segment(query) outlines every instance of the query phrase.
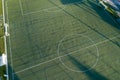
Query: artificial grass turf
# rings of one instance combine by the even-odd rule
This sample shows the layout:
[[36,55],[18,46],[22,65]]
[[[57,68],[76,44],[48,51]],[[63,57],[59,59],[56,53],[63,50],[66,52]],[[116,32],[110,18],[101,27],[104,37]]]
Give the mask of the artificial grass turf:
[[[80,36],[76,37],[71,36],[71,34],[80,34],[85,35],[91,38],[95,43],[92,45],[96,44],[99,48],[101,58],[97,65],[94,69],[97,72],[93,73],[100,77],[100,74],[110,79],[114,80],[115,78],[119,78],[118,74],[113,74],[115,69],[119,70],[119,68],[115,68],[111,62],[111,60],[113,60],[112,62],[118,66],[114,61],[119,58],[114,55],[113,59],[112,57],[111,59],[112,51],[114,54],[119,52],[119,50],[115,45],[115,40],[114,43],[110,39],[112,38],[119,34],[114,30],[112,22],[105,12],[99,10],[97,6],[96,6],[92,3],[85,2],[84,4],[68,5],[66,5],[66,8],[62,7],[58,7],[58,3],[56,1],[50,0],[51,2],[40,1],[38,0],[36,2],[32,2],[32,0],[28,2],[24,2],[26,0],[21,0],[22,2],[23,3],[20,3],[16,0],[11,1],[8,5],[9,20],[10,32],[11,48],[13,56],[12,58],[12,62],[14,66],[10,65],[13,70],[16,73],[20,71],[20,73],[15,75],[19,77],[19,79],[15,78],[17,77],[11,76],[16,80],[26,80],[31,79],[35,80],[35,78],[43,80],[47,78],[50,80],[58,79],[59,80],[77,80],[81,79],[86,80],[96,80],[92,73],[91,72],[83,74],[76,73],[69,70],[65,68],[64,67],[58,60],[52,61],[54,58],[58,57],[58,52],[63,54],[72,52],[78,50],[76,49],[81,49],[82,45],[84,47],[89,47],[87,38],[84,38]],[[93,48],[89,48],[89,50],[82,51],[78,51],[77,53],[73,55],[77,60],[76,60],[69,56],[67,57],[62,58],[62,60],[66,60],[63,62],[68,65],[73,69],[81,71],[80,67],[81,63],[81,62],[85,62],[81,65],[87,64],[92,66],[92,62],[96,59],[95,52],[96,50]],[[28,69],[28,68],[38,64],[44,64],[36,67],[32,67],[32,69]],[[103,45],[104,44],[99,45],[99,43],[102,43],[107,41],[110,42]],[[24,15],[20,14],[23,8]],[[22,7],[19,6],[19,4],[22,4]],[[85,54],[90,53],[89,56]],[[87,67],[82,68],[86,70]],[[102,80],[106,80],[105,77],[104,79],[100,79]],[[87,46],[84,46],[86,42]],[[9,51],[8,55],[11,55]],[[99,72],[99,75],[97,74],[95,73]],[[9,59],[10,64],[11,60]],[[59,49],[58,51],[58,47],[59,45]],[[108,67],[111,66],[112,68]],[[111,75],[112,73],[112,76],[108,76]],[[48,61],[51,60],[51,62]],[[14,15],[12,14],[15,13]],[[8,48],[9,50],[9,45]],[[91,79],[86,79],[89,78]]]

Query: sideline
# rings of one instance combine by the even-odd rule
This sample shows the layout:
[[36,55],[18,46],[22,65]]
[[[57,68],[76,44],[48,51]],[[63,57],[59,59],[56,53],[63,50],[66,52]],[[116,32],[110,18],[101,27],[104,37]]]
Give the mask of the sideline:
[[[7,49],[7,42],[6,37],[8,36],[4,35],[4,44],[5,48],[6,60],[6,73],[7,77],[6,75],[7,80],[9,80],[8,69],[8,61],[7,58],[8,60],[7,54],[8,56]],[[2,6],[3,16],[3,20],[4,30],[6,28],[5,25],[5,2],[6,1],[2,0]],[[4,31],[4,33],[5,33],[5,32]]]
[[22,4],[21,0],[19,0],[19,3],[21,11],[22,17],[24,14]]

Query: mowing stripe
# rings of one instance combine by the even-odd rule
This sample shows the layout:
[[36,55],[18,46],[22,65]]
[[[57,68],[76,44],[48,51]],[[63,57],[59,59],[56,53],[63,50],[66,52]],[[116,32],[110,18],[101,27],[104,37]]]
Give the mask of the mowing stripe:
[[99,45],[109,41],[117,38],[118,37],[120,37],[120,35],[118,35],[114,37],[108,39],[94,44],[86,47],[84,48],[82,48],[76,51],[74,51],[65,55],[54,58],[50,60],[46,61],[42,63],[39,63],[35,65],[24,69],[16,72],[14,74],[23,72],[30,69],[37,67],[43,64],[48,63],[55,60],[66,56],[72,54],[81,50],[82,50],[92,47],[96,45]]

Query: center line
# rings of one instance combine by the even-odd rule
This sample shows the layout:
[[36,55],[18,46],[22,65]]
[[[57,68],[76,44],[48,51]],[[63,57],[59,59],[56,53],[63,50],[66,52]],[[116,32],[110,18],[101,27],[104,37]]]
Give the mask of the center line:
[[25,71],[33,68],[39,66],[43,64],[48,63],[55,60],[69,55],[79,51],[82,50],[92,47],[96,45],[97,45],[107,42],[116,38],[120,36],[119,34],[118,36],[110,38],[109,40],[105,40],[94,44],[86,47],[84,48],[82,48],[76,51],[74,51],[65,55],[57,57],[52,59],[38,64],[24,69],[16,72],[13,74],[24,72]]

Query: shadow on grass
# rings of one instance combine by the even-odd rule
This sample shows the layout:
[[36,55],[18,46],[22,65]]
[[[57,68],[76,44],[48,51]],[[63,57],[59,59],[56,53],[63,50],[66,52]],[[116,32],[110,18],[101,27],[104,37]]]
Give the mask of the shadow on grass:
[[15,73],[11,66],[9,65],[8,64],[8,68],[9,72],[8,70],[9,80],[20,80],[16,74],[12,74]]
[[[83,3],[86,7],[92,7],[90,8],[93,9],[95,12],[96,10],[96,12],[100,17],[102,20],[117,28],[118,29],[120,29],[120,25],[113,19],[115,18],[112,18],[112,15],[108,13],[108,12],[101,8],[99,4],[98,5],[98,1],[94,2],[91,0],[86,0],[88,4],[89,3],[91,5],[89,6],[87,4]],[[84,7],[81,7],[81,4],[77,3],[75,3],[73,4],[79,7],[82,8]],[[97,16],[92,13],[91,12],[86,10],[86,12],[88,12],[93,15],[97,17]],[[84,8],[84,10],[85,10],[85,9]]]
[[[89,79],[90,80],[110,80],[108,79],[107,78],[96,71],[95,70],[92,70],[88,71],[84,72],[84,73]],[[84,65],[78,61],[73,57],[69,55],[68,57],[71,62],[81,71],[84,71],[89,69],[90,68]]]
[[[68,11],[63,9],[53,2],[54,1],[49,0],[49,2],[57,7],[70,16],[77,20],[81,23],[85,25],[86,27],[100,35],[106,39],[107,39],[114,44],[119,47],[120,47],[120,45],[116,44],[116,42],[112,40],[100,31],[94,28],[88,24],[78,17],[77,17],[73,14],[72,14]],[[77,4],[76,2],[75,5]],[[92,4],[91,3],[91,5],[92,5]],[[106,14],[106,16],[107,16],[107,15]],[[104,17],[104,16],[103,15],[103,17]],[[108,18],[109,18],[109,17],[108,16]],[[112,22],[113,22],[113,21],[112,20]]]
[[84,0],[59,0],[64,4],[69,4],[78,3]]
[[[93,2],[92,0],[86,0],[88,4],[89,3],[91,5],[89,6],[87,4],[83,3],[86,7],[91,7],[92,9],[96,11],[96,12],[100,17],[102,20],[108,23],[113,26],[114,26],[118,29],[120,29],[120,25],[118,24],[117,23],[114,19],[113,21],[112,15],[111,17],[110,14],[108,12],[101,8],[100,7],[98,3],[98,0],[95,1],[97,2]],[[73,4],[77,6],[79,7],[82,8],[84,7],[81,7],[81,4],[80,3],[85,0],[60,0],[62,4],[66,5],[69,4]],[[89,11],[86,10],[86,12],[88,12],[94,15],[95,16],[97,15],[95,15]],[[84,9],[84,10],[85,10],[86,9]]]
[[120,25],[116,22],[115,21],[114,19],[113,21],[112,15],[108,13],[108,12],[101,8],[99,7],[101,6],[94,4],[96,3],[90,0],[87,0],[87,2],[92,6],[92,10],[93,8],[96,12],[101,18],[103,20],[111,25],[117,27],[115,28],[120,29]]

